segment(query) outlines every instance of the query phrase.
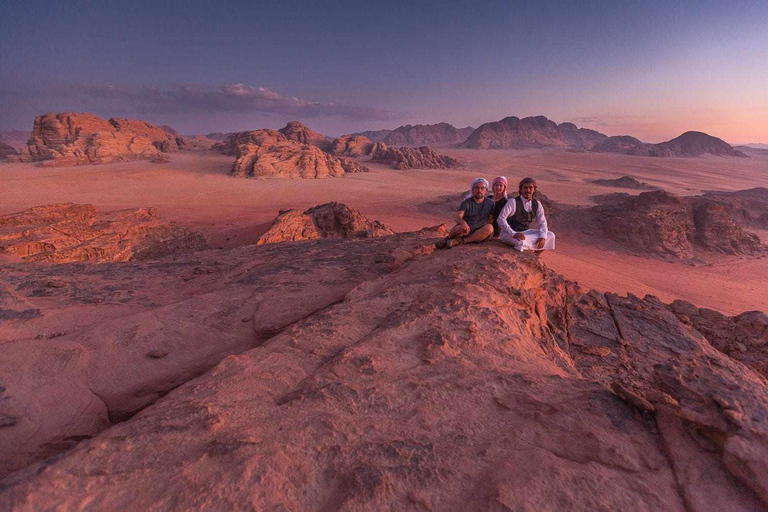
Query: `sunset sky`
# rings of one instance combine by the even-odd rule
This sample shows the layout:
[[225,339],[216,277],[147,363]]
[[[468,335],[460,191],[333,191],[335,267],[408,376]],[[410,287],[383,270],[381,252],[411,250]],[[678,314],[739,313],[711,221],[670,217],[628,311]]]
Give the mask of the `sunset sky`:
[[612,135],[629,134],[651,143],[668,140],[687,130],[703,131],[732,143],[768,142],[768,1],[517,2],[509,0],[480,3],[436,1],[339,2],[267,1],[219,2],[47,2],[4,0],[0,22],[0,130],[31,129],[34,116],[49,111],[89,111],[105,117],[132,117],[169,125],[190,134],[281,126],[295,118],[328,135],[422,123],[448,122],[458,127],[474,126],[508,116],[544,115],[557,122],[568,121]]

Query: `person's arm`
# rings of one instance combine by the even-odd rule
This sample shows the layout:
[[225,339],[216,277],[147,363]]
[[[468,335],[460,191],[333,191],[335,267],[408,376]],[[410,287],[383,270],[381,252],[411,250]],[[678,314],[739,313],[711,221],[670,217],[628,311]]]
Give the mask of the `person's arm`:
[[537,221],[540,234],[539,233],[540,238],[546,239],[548,232],[548,228],[547,221],[545,216],[543,204],[539,200],[538,202]]
[[516,202],[514,198],[510,198],[497,218],[497,222],[499,226],[502,233],[507,233],[512,236],[516,236],[516,232],[509,226],[507,219],[515,213],[516,209]]
[[465,211],[460,209],[456,213],[455,218],[457,225],[463,226],[469,229],[468,225],[464,219]]

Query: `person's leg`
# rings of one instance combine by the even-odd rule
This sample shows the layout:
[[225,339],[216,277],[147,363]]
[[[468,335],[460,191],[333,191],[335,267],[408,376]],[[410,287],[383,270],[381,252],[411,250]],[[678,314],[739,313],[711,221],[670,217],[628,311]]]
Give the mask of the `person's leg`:
[[486,224],[473,232],[469,235],[463,238],[464,243],[474,243],[481,242],[485,240],[490,237],[493,233],[493,226],[490,224]]
[[500,236],[500,240],[504,243],[511,246],[515,249],[519,251],[523,251],[523,241],[515,238],[511,235],[503,231]]
[[450,231],[447,239],[451,239],[463,237],[469,234],[470,232],[469,228],[458,224],[456,224]]

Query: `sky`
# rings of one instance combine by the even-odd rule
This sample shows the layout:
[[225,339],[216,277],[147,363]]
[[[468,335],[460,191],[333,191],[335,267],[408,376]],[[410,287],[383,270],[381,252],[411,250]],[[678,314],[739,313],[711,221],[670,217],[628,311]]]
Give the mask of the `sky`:
[[768,142],[768,1],[538,1],[326,1],[130,1],[70,2],[0,0],[0,130],[31,130],[35,116],[51,111],[91,112],[104,117],[131,117],[171,126],[186,134],[277,128],[294,118],[327,135],[446,121],[458,127],[473,126],[511,116],[543,115],[559,123],[567,121],[611,135],[631,135],[647,142],[662,142],[689,130],[703,131],[734,144]]

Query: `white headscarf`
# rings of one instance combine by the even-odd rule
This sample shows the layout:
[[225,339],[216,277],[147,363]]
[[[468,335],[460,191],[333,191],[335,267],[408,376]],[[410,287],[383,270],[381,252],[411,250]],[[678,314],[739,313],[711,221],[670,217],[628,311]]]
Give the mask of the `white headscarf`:
[[489,184],[487,180],[483,178],[477,178],[473,180],[469,189],[469,192],[465,198],[466,199],[472,198],[474,195],[474,187],[477,183],[482,182],[486,185],[486,189],[489,189]]

